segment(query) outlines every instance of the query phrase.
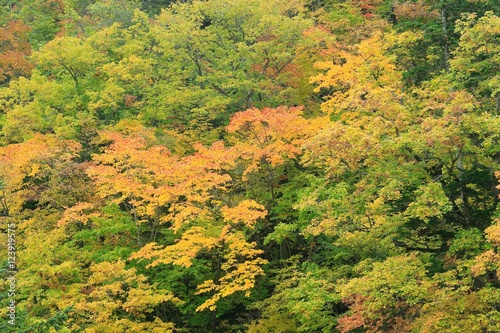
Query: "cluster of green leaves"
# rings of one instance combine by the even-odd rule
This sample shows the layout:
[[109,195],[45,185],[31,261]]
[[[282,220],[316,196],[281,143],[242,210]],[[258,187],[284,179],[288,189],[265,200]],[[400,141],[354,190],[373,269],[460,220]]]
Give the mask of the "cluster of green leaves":
[[7,332],[208,332],[495,332],[500,330],[500,216],[498,212],[500,167],[499,8],[495,1],[298,0],[294,1],[232,0],[153,1],[121,0],[42,0],[38,1],[0,1],[0,247],[6,258],[7,226],[16,224],[16,324],[7,323],[8,285],[0,285],[0,330]]

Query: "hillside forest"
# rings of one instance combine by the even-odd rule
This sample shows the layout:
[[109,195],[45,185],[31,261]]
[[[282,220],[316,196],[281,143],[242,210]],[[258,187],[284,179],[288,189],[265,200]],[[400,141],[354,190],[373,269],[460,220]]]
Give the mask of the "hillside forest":
[[0,277],[0,332],[39,333],[171,333],[316,333],[500,333],[500,0],[0,0]]

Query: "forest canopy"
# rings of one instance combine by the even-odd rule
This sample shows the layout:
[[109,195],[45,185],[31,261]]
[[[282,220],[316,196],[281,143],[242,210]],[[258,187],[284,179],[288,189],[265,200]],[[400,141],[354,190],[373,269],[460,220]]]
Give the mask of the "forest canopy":
[[162,333],[166,332],[331,333],[403,332],[477,333],[500,332],[500,3],[495,0],[245,0],[0,0],[0,277],[0,332]]

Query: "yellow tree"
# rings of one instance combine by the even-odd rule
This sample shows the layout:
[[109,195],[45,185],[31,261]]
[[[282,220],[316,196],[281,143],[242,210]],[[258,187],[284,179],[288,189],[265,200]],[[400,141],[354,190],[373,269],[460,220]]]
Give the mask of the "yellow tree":
[[[0,149],[0,163],[2,190],[0,198],[2,209],[0,220],[2,227],[6,229],[8,224],[15,235],[15,268],[18,272],[15,276],[17,288],[15,298],[18,311],[28,313],[27,325],[33,325],[40,321],[51,317],[64,309],[57,304],[61,297],[73,297],[78,292],[74,285],[80,272],[79,264],[74,260],[74,253],[64,243],[67,236],[55,227],[57,221],[65,207],[73,204],[79,200],[85,200],[89,189],[85,182],[85,178],[79,179],[84,174],[72,159],[77,156],[79,145],[71,141],[58,141],[52,136],[37,135],[24,143],[8,145]],[[71,175],[68,175],[68,168],[71,168]]]
[[[261,266],[267,262],[259,256],[263,252],[255,248],[256,244],[245,240],[245,230],[252,228],[256,220],[265,217],[266,212],[263,206],[252,200],[242,200],[231,193],[232,179],[228,172],[235,164],[235,151],[225,148],[221,142],[214,143],[210,148],[195,144],[196,153],[181,158],[171,154],[165,147],[151,144],[153,138],[147,134],[126,136],[116,133],[102,133],[103,138],[113,141],[103,154],[95,155],[96,165],[89,168],[88,174],[95,180],[98,195],[123,207],[131,214],[136,225],[138,247],[143,247],[129,259],[152,260],[148,267],[171,264],[188,268],[192,266],[194,260],[201,255],[210,257],[212,276],[199,284],[197,290],[198,294],[208,294],[207,298],[197,309],[198,311],[209,310],[213,312],[213,325],[215,322],[217,305],[220,300],[242,291],[248,296],[254,286],[256,277],[263,274]],[[169,227],[180,237],[172,244],[160,245],[155,242],[155,234],[160,227]],[[147,241],[143,243],[144,225],[149,225]]]
[[157,288],[157,286],[149,284],[146,276],[137,273],[134,268],[126,269],[124,261],[120,260],[114,262],[105,262],[93,264],[90,268],[90,275],[85,283],[80,284],[80,297],[67,301],[68,305],[74,305],[74,313],[69,324],[72,331],[84,328],[86,332],[114,332],[118,333],[133,332],[174,332],[174,324],[163,321],[157,317],[150,321],[145,317],[151,317],[157,305],[167,302],[179,303],[181,301],[173,296],[171,292]]
[[269,218],[259,225],[258,230],[254,236],[259,243],[267,244],[271,239],[279,244],[280,257],[285,258],[290,255],[290,239],[296,239],[298,226],[295,219],[291,200],[283,200],[282,196],[294,196],[296,178],[306,178],[299,175],[296,166],[303,151],[302,145],[321,127],[321,119],[314,121],[306,119],[303,115],[303,107],[289,107],[281,106],[276,108],[250,109],[235,114],[226,129],[229,133],[228,139],[232,145],[231,149],[236,155],[238,162],[235,169],[235,178],[240,179],[241,183],[240,187],[245,188],[247,195],[265,204],[270,212]]

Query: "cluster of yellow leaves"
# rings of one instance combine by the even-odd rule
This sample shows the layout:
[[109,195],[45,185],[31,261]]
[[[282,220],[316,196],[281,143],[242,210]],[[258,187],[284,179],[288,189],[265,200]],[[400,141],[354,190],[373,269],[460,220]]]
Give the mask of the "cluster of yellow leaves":
[[[370,332],[375,332],[382,327],[386,327],[391,332],[409,332],[412,328],[412,321],[392,311],[392,309],[401,309],[404,314],[411,313],[417,311],[419,303],[425,302],[428,295],[429,282],[426,278],[427,270],[416,254],[392,257],[383,262],[367,263],[367,268],[371,271],[360,278],[354,278],[338,285],[338,290],[345,303],[350,305],[351,310],[345,315],[340,318],[338,327],[341,332],[348,332],[357,328],[363,328]],[[417,305],[416,310],[410,307]]]
[[228,233],[222,237],[222,241],[227,245],[227,250],[223,257],[224,261],[221,266],[221,270],[226,273],[218,280],[207,280],[196,288],[198,294],[208,293],[212,296],[198,307],[195,311],[202,311],[206,309],[213,311],[217,308],[217,301],[222,298],[227,297],[237,292],[241,291],[245,292],[245,296],[249,298],[251,289],[254,287],[256,277],[260,275],[265,275],[261,265],[267,264],[267,260],[258,257],[264,251],[255,249],[256,244],[247,242],[243,234],[239,233]]
[[160,321],[162,320],[157,318],[152,322],[136,322],[129,319],[125,319],[113,320],[112,322],[100,323],[93,324],[91,328],[85,329],[84,333],[141,333],[145,332],[158,333],[167,333],[176,332],[175,327],[173,323]]
[[[484,275],[489,272],[494,272],[496,276],[500,276],[500,254],[498,249],[500,245],[500,219],[496,219],[494,223],[485,230],[486,238],[489,243],[493,245],[493,248],[488,250],[477,256],[475,260],[475,264],[471,267],[471,271],[474,276],[480,276]],[[495,174],[496,177],[500,179],[500,173],[498,170]],[[500,190],[500,185],[496,187]]]
[[68,237],[63,228],[53,228],[58,219],[51,216],[44,216],[53,229],[48,231],[44,227],[39,218],[34,218],[18,223],[18,231],[23,231],[23,237],[18,239],[17,247],[18,265],[19,270],[16,276],[18,288],[16,292],[22,299],[19,303],[20,308],[26,309],[35,316],[43,311],[58,311],[73,304],[80,294],[82,270],[77,259],[79,254],[74,252],[72,248],[66,245],[62,245]]
[[378,142],[377,137],[357,127],[345,125],[340,122],[335,122],[331,123],[327,117],[323,119],[325,125],[313,137],[308,140],[303,145],[305,152],[302,161],[306,166],[313,165],[321,166],[327,170],[329,175],[339,174],[346,170],[356,170],[362,163],[364,159],[378,147]]
[[244,223],[247,227],[252,227],[255,222],[259,219],[263,218],[268,214],[264,206],[259,204],[252,200],[242,200],[237,206],[229,208],[230,207],[224,206],[222,209],[222,214],[226,222],[234,222],[236,223],[240,222]]
[[[114,141],[103,154],[96,155],[95,160],[98,164],[88,169],[88,173],[94,180],[98,188],[98,193],[101,197],[110,199],[117,204],[124,203],[130,205],[132,212],[140,224],[150,219],[155,219],[163,223],[169,222],[173,224],[175,230],[179,230],[185,221],[206,217],[212,215],[211,206],[220,204],[220,200],[213,196],[213,192],[217,190],[224,191],[231,178],[227,173],[223,172],[234,165],[234,153],[224,147],[221,142],[216,142],[209,149],[200,145],[194,146],[198,151],[192,155],[181,158],[172,154],[163,146],[149,146],[146,138],[134,135],[126,137],[116,133],[105,133],[104,138]],[[158,208],[169,206],[169,214],[162,216],[158,216]]]
[[244,291],[246,296],[250,296],[250,291],[254,286],[256,277],[263,274],[262,265],[266,264],[267,260],[258,257],[264,251],[255,249],[256,244],[247,242],[243,234],[236,232],[231,232],[231,227],[227,226],[222,229],[219,237],[211,237],[207,235],[207,229],[200,227],[193,227],[183,233],[182,238],[174,244],[163,248],[154,243],[149,243],[132,255],[129,259],[148,259],[153,261],[146,267],[154,267],[161,264],[172,264],[187,267],[192,267],[192,261],[201,250],[208,251],[215,249],[225,252],[222,258],[216,259],[222,261],[220,269],[222,275],[221,279],[207,280],[198,286],[197,294],[209,293],[211,297],[198,307],[197,311],[209,310],[214,311],[217,307],[217,301],[240,291]]
[[94,158],[98,165],[90,167],[88,171],[89,176],[95,181],[98,188],[98,194],[104,198],[112,196],[114,202],[119,204],[126,200],[130,200],[131,205],[135,207],[143,207],[146,212],[150,212],[151,208],[147,206],[153,201],[154,193],[154,174],[146,170],[148,164],[152,164],[151,167],[158,168],[158,164],[172,165],[169,163],[170,154],[163,148],[159,146],[146,151],[146,140],[139,136],[124,137],[116,133],[105,133],[104,139],[113,140],[113,142],[104,154],[96,155]]
[[212,237],[206,234],[210,232],[206,228],[198,227],[193,227],[183,233],[182,238],[174,244],[163,248],[155,243],[149,243],[132,255],[129,259],[148,259],[153,261],[146,267],[154,267],[161,264],[172,264],[187,267],[192,267],[192,261],[201,250],[208,251],[215,249],[224,253],[221,258],[216,259],[222,261],[220,269],[222,277],[211,280],[207,280],[198,286],[197,294],[209,293],[211,297],[198,307],[197,311],[209,310],[214,311],[217,307],[217,301],[240,291],[244,291],[246,296],[250,296],[250,291],[254,286],[256,277],[265,274],[261,267],[268,261],[259,257],[264,251],[255,249],[256,244],[247,242],[243,234],[232,231],[230,226],[225,226],[218,237]]
[[444,214],[448,212],[452,209],[452,205],[444,192],[440,183],[434,182],[432,183],[423,185],[415,192],[416,200],[410,203],[405,213],[410,218],[418,218],[428,223],[430,217],[438,217],[442,218]]
[[[120,107],[131,107],[136,108],[141,107],[143,103],[136,100],[141,91],[150,87],[153,81],[153,68],[156,63],[152,58],[148,58],[141,55],[140,44],[132,44],[128,39],[132,39],[129,31],[124,30],[121,37],[129,42],[125,46],[129,48],[137,47],[137,49],[127,50],[124,45],[118,52],[123,53],[123,58],[117,63],[113,62],[105,64],[98,68],[100,75],[106,77],[105,85],[103,90],[88,93],[91,98],[89,105],[89,109],[96,112],[100,111],[105,112],[113,113]],[[114,31],[117,27],[113,26],[106,29],[110,33],[119,33]],[[100,42],[94,39],[91,41],[95,44]],[[98,44],[94,47],[100,48]],[[144,38],[146,42],[149,38]],[[120,37],[115,36],[117,40]]]
[[[265,217],[267,213],[265,207],[252,200],[242,200],[234,203],[224,197],[230,195],[232,177],[227,173],[235,167],[237,158],[240,154],[237,149],[225,148],[221,141],[207,147],[195,143],[196,153],[183,157],[172,155],[165,147],[151,144],[152,138],[137,132],[127,136],[116,133],[103,133],[101,138],[112,142],[103,154],[95,155],[96,165],[88,168],[88,174],[95,181],[98,195],[115,203],[128,205],[138,223],[154,219],[159,223],[170,223],[174,231],[182,233],[181,238],[173,244],[165,247],[160,246],[153,242],[145,245],[128,259],[152,260],[148,267],[172,264],[189,268],[192,264],[192,260],[202,251],[217,249],[223,252],[221,268],[223,275],[219,280],[210,280],[199,286],[199,293],[211,292],[211,296],[198,310],[210,309],[214,310],[219,299],[240,291],[248,291],[253,288],[256,276],[263,274],[262,266],[266,261],[257,256],[263,252],[254,248],[256,244],[246,242],[244,236],[231,227],[241,223],[251,229],[257,220]],[[60,223],[78,219],[82,222],[86,222],[82,212],[90,208],[87,204],[81,203],[67,211]],[[298,154],[297,145],[283,144],[291,146],[294,154]],[[160,207],[168,208],[163,210],[160,216]],[[279,153],[285,148],[276,148]],[[270,111],[267,116],[272,119]],[[278,123],[277,116],[274,123]]]
[[46,69],[56,69],[69,75],[77,87],[78,86],[80,77],[102,60],[103,56],[94,49],[86,42],[76,37],[64,36],[54,39],[43,46],[41,50],[33,53],[33,58],[36,63]]
[[38,134],[33,138],[23,143],[17,144],[13,144],[0,148],[0,179],[3,183],[1,197],[2,208],[8,213],[20,212],[23,204],[26,200],[38,198],[39,194],[38,188],[35,185],[35,179],[44,179],[51,171],[56,160],[59,161],[67,161],[76,156],[79,147],[78,143],[71,141],[63,141],[57,140],[53,137]]
[[396,69],[393,58],[386,54],[386,46],[381,34],[378,33],[356,45],[350,50],[339,49],[335,55],[336,61],[320,62],[316,63],[316,67],[324,71],[311,79],[317,86],[316,91],[318,92],[322,89],[333,89],[333,92],[326,102],[322,104],[322,110],[327,113],[344,113],[348,111],[355,111],[374,112],[385,118],[398,123],[405,114],[402,110],[402,106],[398,101],[403,97],[401,89],[401,75]]
[[495,108],[497,112],[500,110],[500,101],[499,103],[500,90],[499,86],[500,78],[498,74],[500,59],[499,53],[500,47],[495,37],[500,33],[500,17],[491,12],[486,12],[483,16],[478,18],[476,13],[464,14],[462,19],[457,22],[457,30],[461,35],[458,48],[455,52],[455,56],[450,62],[450,66],[456,77],[460,81],[465,81],[466,84],[472,85],[477,95],[488,93],[492,98],[490,103],[493,102],[491,106]]
[[306,165],[316,164],[327,169],[329,175],[339,174],[347,170],[354,171],[363,164],[367,165],[371,159],[376,158],[383,153],[381,146],[381,141],[397,136],[409,126],[410,114],[404,104],[404,95],[402,89],[401,74],[396,68],[394,59],[387,55],[387,41],[381,33],[375,33],[371,37],[348,49],[337,49],[333,56],[334,60],[319,62],[315,65],[322,72],[311,79],[318,86],[315,90],[319,92],[324,89],[331,92],[321,107],[324,112],[330,115],[334,114],[335,121],[330,121],[330,117],[323,117],[323,126],[319,128],[313,137],[304,143],[305,152],[303,161]]
[[[91,267],[91,275],[81,289],[81,296],[74,309],[84,317],[90,315],[93,319],[92,323],[85,332],[141,332],[140,329],[145,329],[152,332],[172,332],[173,324],[164,322],[157,318],[152,322],[144,322],[146,314],[153,312],[156,305],[165,302],[179,303],[180,301],[168,291],[158,289],[148,283],[145,276],[136,274],[135,269],[125,269],[125,263],[121,260],[114,262],[106,262],[95,264]],[[123,311],[128,314],[128,319],[119,319],[115,317],[118,311]],[[76,329],[79,324],[77,319],[74,324]]]
[[147,267],[154,267],[161,264],[172,264],[187,267],[192,267],[192,259],[195,258],[201,249],[205,249],[209,250],[217,245],[220,241],[215,237],[207,237],[205,228],[199,227],[193,227],[183,233],[182,238],[174,244],[163,248],[155,243],[149,243],[144,246],[137,252],[130,256],[129,259],[144,259],[153,260]]
[[88,224],[92,217],[96,217],[100,215],[95,212],[89,214],[88,211],[94,209],[95,205],[90,203],[84,202],[80,202],[75,205],[65,210],[62,218],[58,222],[59,227],[68,225],[69,223],[79,222],[85,225]]
[[236,134],[235,144],[232,148],[242,160],[249,161],[243,174],[243,180],[246,180],[249,174],[257,171],[268,165],[275,167],[284,163],[286,159],[291,159],[301,154],[302,151],[301,146],[305,138],[311,136],[314,129],[310,122],[302,117],[302,108],[298,107],[279,107],[274,109],[266,108],[260,110],[255,108],[235,114],[232,118],[230,123],[227,127],[227,132]]

